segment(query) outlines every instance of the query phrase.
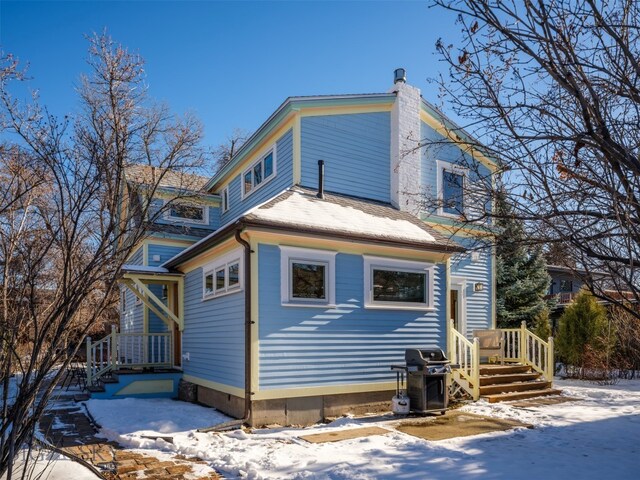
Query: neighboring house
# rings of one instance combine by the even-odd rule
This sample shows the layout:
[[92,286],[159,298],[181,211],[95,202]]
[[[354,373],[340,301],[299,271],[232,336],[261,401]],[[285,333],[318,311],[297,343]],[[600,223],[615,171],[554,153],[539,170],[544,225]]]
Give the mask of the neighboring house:
[[[249,423],[308,423],[381,401],[388,402],[396,385],[390,364],[404,362],[405,348],[434,346],[448,350],[449,320],[469,339],[473,330],[495,328],[495,285],[493,251],[466,251],[476,241],[472,230],[453,227],[461,209],[471,208],[472,199],[466,198],[462,185],[480,175],[489,178],[495,163],[460,141],[447,141],[446,118],[422,98],[419,90],[398,77],[388,93],[290,97],[270,116],[220,172],[198,187],[201,193],[168,213],[129,259],[123,273],[122,329],[141,363],[179,366],[182,379],[197,386],[197,400],[240,418],[250,413]],[[443,204],[435,210],[422,208],[424,195],[437,196]],[[448,142],[435,150],[420,145],[419,138]],[[127,392],[140,395],[152,390],[138,385]],[[465,168],[459,164],[463,155],[478,168]],[[324,160],[324,173],[320,174],[319,160]]]
[[548,291],[548,295],[555,297],[557,303],[557,307],[562,309],[567,305],[572,302],[575,297],[582,287],[584,283],[580,276],[587,274],[585,272],[567,267],[556,265],[548,265],[547,270],[551,280]]

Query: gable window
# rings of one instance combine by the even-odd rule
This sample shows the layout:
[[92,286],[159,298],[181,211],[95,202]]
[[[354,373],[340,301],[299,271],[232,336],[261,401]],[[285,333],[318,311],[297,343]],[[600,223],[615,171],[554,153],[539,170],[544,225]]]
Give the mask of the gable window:
[[221,194],[222,206],[222,213],[224,213],[228,211],[230,206],[229,201],[229,186],[228,186],[223,189]]
[[467,206],[465,203],[465,186],[467,179],[467,169],[458,166],[447,162],[437,161],[437,169],[438,167],[437,177],[438,187],[437,185],[439,205],[437,214],[442,215],[459,216],[463,214]]
[[276,149],[274,144],[274,147],[246,170],[242,173],[242,186],[243,196],[247,196],[262,185],[266,183],[270,180],[275,177],[276,169]]
[[169,220],[177,221],[181,222],[199,224],[208,224],[208,208],[205,206],[181,202],[174,202],[169,208],[166,215]]
[[433,309],[433,277],[434,265],[429,263],[417,262],[377,257],[364,256],[364,295],[366,308],[413,309]]
[[336,252],[281,246],[281,296],[282,304],[286,306],[320,306],[325,307],[335,304],[335,260]]
[[242,289],[242,277],[241,273],[242,255],[242,251],[238,249],[216,260],[203,268],[203,299],[211,298],[233,293]]

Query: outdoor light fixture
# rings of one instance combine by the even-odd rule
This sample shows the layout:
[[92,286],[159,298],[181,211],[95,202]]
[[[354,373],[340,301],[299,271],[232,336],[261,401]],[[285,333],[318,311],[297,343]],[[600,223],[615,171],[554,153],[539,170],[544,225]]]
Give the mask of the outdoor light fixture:
[[483,289],[483,283],[479,282],[474,284],[474,291],[477,292],[482,291]]

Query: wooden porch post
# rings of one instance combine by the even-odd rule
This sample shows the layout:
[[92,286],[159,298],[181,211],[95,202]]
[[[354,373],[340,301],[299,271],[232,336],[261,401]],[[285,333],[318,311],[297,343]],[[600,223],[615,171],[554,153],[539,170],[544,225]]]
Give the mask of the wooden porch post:
[[554,338],[549,336],[548,343],[547,358],[546,362],[547,370],[547,381],[553,382],[553,378],[555,370],[554,347]]

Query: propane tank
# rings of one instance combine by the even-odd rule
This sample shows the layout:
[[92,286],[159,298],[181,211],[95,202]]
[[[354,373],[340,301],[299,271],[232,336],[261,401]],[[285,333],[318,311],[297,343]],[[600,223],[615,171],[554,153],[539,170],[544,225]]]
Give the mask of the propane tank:
[[397,415],[405,415],[409,414],[410,410],[410,399],[406,394],[404,390],[400,390],[392,399],[392,412]]

